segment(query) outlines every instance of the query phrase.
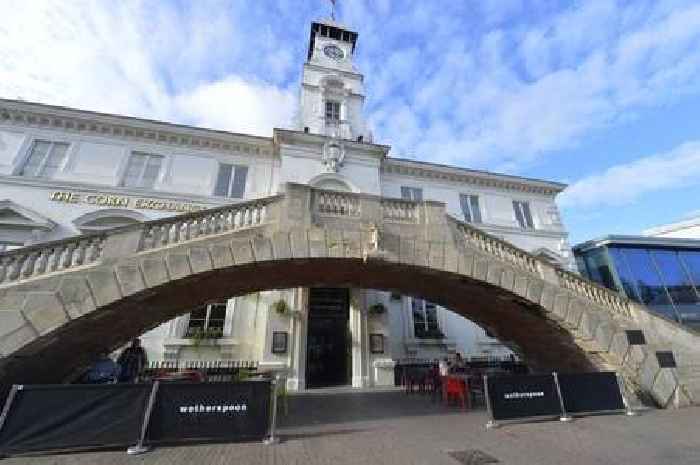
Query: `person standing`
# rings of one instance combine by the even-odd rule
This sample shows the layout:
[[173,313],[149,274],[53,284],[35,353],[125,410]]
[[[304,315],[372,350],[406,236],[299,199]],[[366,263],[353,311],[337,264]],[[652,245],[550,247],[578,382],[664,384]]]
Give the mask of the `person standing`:
[[125,383],[131,383],[135,382],[147,364],[147,357],[145,351],[141,346],[140,339],[137,338],[132,341],[131,345],[123,350],[118,359],[118,363],[121,369],[119,379],[120,382]]
[[448,360],[445,356],[443,359],[439,361],[439,374],[442,378],[443,377],[447,376],[449,373],[449,365]]

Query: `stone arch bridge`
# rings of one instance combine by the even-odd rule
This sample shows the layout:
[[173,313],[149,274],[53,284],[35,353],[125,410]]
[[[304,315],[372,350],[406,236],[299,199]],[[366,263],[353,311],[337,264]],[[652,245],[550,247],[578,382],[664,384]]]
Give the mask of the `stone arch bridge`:
[[[700,352],[699,337],[604,288],[546,262],[447,215],[444,203],[416,202],[316,189],[287,183],[284,194],[19,249],[0,255],[0,388],[13,384],[60,382],[88,363],[92,353],[113,349],[149,329],[206,302],[257,291],[302,286],[348,286],[389,290],[430,299],[482,325],[523,356],[535,370],[617,370],[633,390],[651,397],[662,407],[700,403],[700,391],[692,360]],[[657,351],[673,351],[680,368],[659,366]],[[630,345],[627,330],[642,330],[646,344]]]

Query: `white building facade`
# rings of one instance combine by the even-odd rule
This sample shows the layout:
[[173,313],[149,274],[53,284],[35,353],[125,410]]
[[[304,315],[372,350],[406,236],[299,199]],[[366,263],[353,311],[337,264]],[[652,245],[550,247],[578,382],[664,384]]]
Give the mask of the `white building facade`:
[[[352,63],[357,34],[336,22],[312,22],[307,60],[303,68],[298,127],[273,130],[273,137],[259,137],[13,100],[0,100],[0,250],[11,248],[276,194],[289,182],[305,184],[321,189],[348,191],[415,200],[443,201],[452,215],[563,267],[572,270],[572,256],[554,198],[566,187],[557,183],[389,157],[389,146],[375,144],[363,117],[363,77]],[[484,329],[445,309],[419,299],[374,290],[298,288],[263,292],[209,303],[146,333],[142,338],[151,360],[250,360],[262,367],[286,372],[290,389],[341,384],[363,387],[393,384],[393,367],[398,359],[434,359],[451,354],[501,356],[511,352]]]

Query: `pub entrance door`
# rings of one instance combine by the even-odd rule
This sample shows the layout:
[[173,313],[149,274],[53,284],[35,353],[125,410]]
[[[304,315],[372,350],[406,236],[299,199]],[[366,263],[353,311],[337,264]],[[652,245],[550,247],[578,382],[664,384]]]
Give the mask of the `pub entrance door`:
[[342,288],[310,288],[309,294],[308,334],[307,345],[306,388],[314,388],[349,384],[349,377],[351,350],[349,331],[349,290]]

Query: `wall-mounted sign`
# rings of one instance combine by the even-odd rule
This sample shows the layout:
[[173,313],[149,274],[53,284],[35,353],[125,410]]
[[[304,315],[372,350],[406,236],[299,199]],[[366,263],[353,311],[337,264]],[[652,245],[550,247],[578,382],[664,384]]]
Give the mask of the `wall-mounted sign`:
[[121,195],[101,193],[83,193],[67,191],[55,191],[50,193],[49,198],[51,201],[74,204],[85,204],[103,207],[140,209],[179,212],[192,212],[205,209],[210,207],[190,203],[148,198],[137,198]]
[[371,353],[376,354],[380,353],[384,353],[384,334],[370,334],[369,344]]
[[272,345],[271,349],[272,353],[277,354],[286,353],[288,344],[288,332],[282,332],[274,331],[272,339]]

